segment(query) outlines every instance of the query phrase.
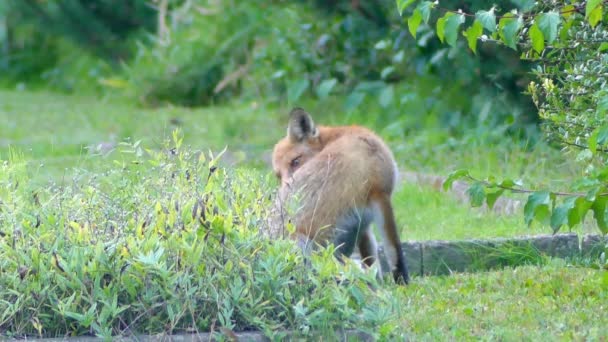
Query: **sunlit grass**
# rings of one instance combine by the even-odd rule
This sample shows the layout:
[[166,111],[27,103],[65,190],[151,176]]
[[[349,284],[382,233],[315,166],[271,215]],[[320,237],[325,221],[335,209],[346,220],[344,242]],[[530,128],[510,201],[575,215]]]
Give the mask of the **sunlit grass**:
[[[6,124],[0,126],[0,157],[6,158],[10,149],[22,150],[29,160],[29,170],[37,183],[68,179],[74,167],[100,171],[109,166],[116,155],[115,148],[121,141],[140,141],[148,148],[158,148],[174,129],[180,129],[184,137],[184,144],[196,149],[218,151],[227,146],[226,161],[241,163],[265,173],[269,171],[268,156],[275,141],[285,134],[287,106],[265,105],[261,103],[244,103],[197,109],[166,107],[154,109],[140,108],[119,99],[101,99],[45,93],[26,93],[0,90],[0,121]],[[475,177],[483,178],[490,176],[520,179],[528,186],[538,188],[549,185],[559,187],[578,172],[575,164],[567,161],[559,152],[541,143],[532,148],[510,142],[492,144],[473,136],[461,141],[446,138],[440,127],[432,127],[406,136],[396,132],[390,123],[382,121],[374,107],[365,106],[350,114],[339,115],[339,106],[330,101],[325,109],[322,104],[304,100],[303,106],[310,109],[318,124],[344,124],[361,123],[375,130],[386,139],[394,151],[401,169],[446,176],[455,169],[468,168]],[[395,194],[396,215],[404,238],[417,240],[507,236],[550,232],[548,228],[536,225],[530,228],[524,224],[522,214],[503,216],[472,208],[445,193],[441,193],[432,188],[415,184],[401,184]]]
[[407,338],[425,340],[499,340],[508,341],[585,340],[601,340],[608,335],[608,315],[603,314],[608,308],[608,292],[604,290],[608,284],[608,273],[604,271],[570,267],[562,261],[554,260],[543,267],[527,266],[473,274],[460,274],[442,277],[416,278],[413,286],[395,291],[396,301],[402,303],[402,320],[408,332]]
[[[256,189],[245,188],[241,195],[256,191],[264,192],[276,186],[275,180],[264,175],[269,171],[265,158],[273,143],[285,133],[285,107],[264,107],[249,103],[193,110],[177,108],[141,109],[121,102],[46,94],[0,92],[0,121],[7,124],[0,126],[0,155],[4,160],[15,151],[22,151],[28,166],[24,171],[34,177],[34,184],[18,186],[38,186],[49,181],[71,182],[75,169],[87,170],[79,173],[103,183],[109,199],[122,198],[128,206],[132,200],[116,185],[123,180],[125,164],[141,169],[141,174],[130,172],[132,179],[143,180],[150,170],[139,164],[131,164],[111,149],[123,140],[142,141],[143,147],[157,149],[176,127],[184,133],[184,144],[198,150],[220,150],[227,146],[230,154],[225,157],[246,166],[241,177],[249,187],[252,179],[259,180]],[[605,271],[574,267],[564,261],[543,259],[541,266],[527,266],[451,276],[415,277],[409,287],[386,286],[376,290],[369,300],[381,300],[374,306],[357,314],[379,330],[396,332],[405,339],[424,340],[600,340],[608,334],[607,295],[608,277]],[[451,142],[443,137],[439,128],[429,129],[407,136],[389,134],[386,123],[369,119],[361,121],[388,139],[402,169],[444,175],[458,168],[468,168],[475,176],[483,178],[489,175],[522,179],[534,186],[554,185],[575,175],[578,169],[558,152],[542,144],[528,150],[523,146],[509,143],[484,145],[481,141]],[[523,213],[500,215],[470,206],[449,194],[421,184],[400,183],[394,196],[396,216],[403,240],[487,238],[549,233],[551,229],[536,224],[529,228],[523,221]],[[103,205],[83,207],[79,198],[66,197],[77,212],[84,209],[109,215]],[[344,320],[326,312],[315,317],[317,325],[335,326]],[[126,188],[139,196],[158,191],[170,191],[161,186],[151,186],[145,189]],[[14,270],[25,258],[11,264],[12,273],[4,273],[19,286],[25,286]],[[28,204],[31,191],[13,187],[11,191],[22,191]],[[195,302],[174,300],[179,309]],[[360,121],[356,113],[344,119],[349,123]],[[76,258],[64,257],[68,264],[86,262]],[[338,118],[321,116],[318,121],[338,122]],[[105,196],[91,196],[89,200],[105,201]],[[108,149],[95,150],[99,144],[107,144]],[[114,205],[122,212],[128,210],[126,206]],[[95,188],[82,187],[83,191],[99,191]],[[191,196],[190,187],[180,190]],[[151,202],[139,210],[150,210]],[[276,260],[285,260],[284,256],[275,254]],[[33,249],[20,249],[25,254]],[[49,263],[49,272],[56,272]],[[249,256],[234,255],[248,260]],[[58,248],[59,255],[67,251]],[[147,246],[153,242],[143,239]],[[267,271],[260,274],[269,277]]]

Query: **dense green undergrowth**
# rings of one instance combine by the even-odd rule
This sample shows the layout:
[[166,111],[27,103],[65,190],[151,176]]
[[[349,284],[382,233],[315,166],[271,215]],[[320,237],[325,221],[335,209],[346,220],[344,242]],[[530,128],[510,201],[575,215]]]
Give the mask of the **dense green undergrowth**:
[[121,158],[101,173],[76,172],[66,184],[32,188],[28,180],[25,162],[16,155],[3,163],[0,176],[0,329],[5,337],[82,335],[91,334],[106,337],[122,334],[197,331],[207,331],[220,327],[237,331],[256,329],[279,336],[283,330],[326,332],[336,329],[357,327],[373,332],[378,325],[388,325],[377,333],[386,337],[397,327],[390,317],[396,317],[386,290],[371,290],[378,285],[373,275],[360,272],[357,267],[340,267],[329,252],[314,256],[307,266],[291,242],[264,240],[259,233],[270,206],[266,176],[250,171],[218,167],[212,156],[180,147],[180,138],[175,138],[175,144],[156,152],[146,151],[139,144],[121,145]]
[[[151,150],[138,143],[120,144],[114,161],[94,172],[81,169],[73,172],[67,181],[41,186],[30,181],[26,160],[16,152],[1,165],[0,183],[0,328],[4,337],[90,335],[107,337],[119,335],[212,331],[223,333],[256,329],[279,339],[288,328],[299,334],[315,333],[331,337],[337,330],[355,328],[369,333],[382,341],[415,337],[434,339],[439,337],[472,338],[483,336],[511,339],[527,336],[595,339],[605,333],[605,317],[596,313],[605,311],[607,278],[602,271],[570,267],[562,262],[543,262],[539,266],[449,277],[414,278],[412,286],[403,287],[387,282],[379,283],[372,272],[363,272],[352,263],[338,264],[329,249],[317,253],[306,263],[294,244],[288,241],[263,239],[259,233],[268,212],[272,190],[270,176],[254,169],[218,166],[218,156],[184,147],[182,137],[174,134],[173,143]],[[519,323],[517,330],[511,322],[514,316]]]

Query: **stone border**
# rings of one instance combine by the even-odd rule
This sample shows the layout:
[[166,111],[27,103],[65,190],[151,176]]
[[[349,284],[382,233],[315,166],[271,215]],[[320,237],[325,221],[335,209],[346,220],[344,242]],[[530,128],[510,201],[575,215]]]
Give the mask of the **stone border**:
[[[149,342],[163,342],[167,341],[176,342],[201,342],[218,341],[218,337],[222,336],[223,340],[245,342],[262,342],[273,341],[261,332],[233,332],[229,331],[224,334],[218,333],[196,333],[188,334],[184,333],[172,335],[168,334],[144,335],[113,337],[111,341],[119,341],[124,342],[128,341]],[[62,341],[75,342],[100,342],[105,340],[103,338],[92,336],[78,336],[76,337],[54,338],[30,338],[7,340],[16,342],[23,341],[58,342]],[[351,330],[345,331],[338,331],[331,337],[338,341],[358,341],[369,342],[374,341],[371,335],[363,332]],[[293,338],[293,333],[286,331],[286,339]],[[307,336],[310,337],[315,335],[313,333]],[[314,340],[322,340],[320,337]]]
[[[608,251],[608,236],[594,235],[584,235],[581,240],[576,233],[568,233],[564,234],[525,236],[509,238],[501,238],[486,240],[475,239],[458,241],[445,241],[439,240],[419,242],[404,242],[402,246],[411,275],[418,276],[441,275],[450,274],[456,272],[465,272],[485,270],[506,265],[513,265],[538,261],[544,256],[559,258],[573,258],[577,257],[596,258],[603,252]],[[383,270],[389,269],[381,247],[380,256]]]

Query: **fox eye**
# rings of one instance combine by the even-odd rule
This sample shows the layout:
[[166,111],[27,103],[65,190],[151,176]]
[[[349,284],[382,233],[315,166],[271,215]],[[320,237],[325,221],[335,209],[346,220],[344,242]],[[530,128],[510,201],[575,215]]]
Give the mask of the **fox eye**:
[[290,162],[290,166],[292,169],[298,167],[300,163],[301,157],[302,156],[299,156],[295,158]]

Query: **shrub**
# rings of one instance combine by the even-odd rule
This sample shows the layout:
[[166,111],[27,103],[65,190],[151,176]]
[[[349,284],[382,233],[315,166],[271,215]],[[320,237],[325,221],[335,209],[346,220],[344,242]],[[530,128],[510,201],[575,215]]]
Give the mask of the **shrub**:
[[145,333],[211,331],[237,331],[260,329],[270,336],[280,337],[287,328],[300,333],[334,334],[335,330],[355,328],[387,337],[396,332],[396,317],[389,293],[381,289],[371,290],[378,285],[372,273],[364,273],[350,263],[343,266],[336,262],[330,248],[315,254],[306,264],[294,243],[286,240],[267,241],[258,232],[269,208],[269,177],[251,171],[218,167],[218,158],[182,147],[178,135],[160,151],[147,150],[138,144],[123,144],[121,156],[101,173],[77,172],[66,184],[52,184],[44,188],[33,188],[28,182],[27,163],[15,155],[1,165],[0,183],[0,329],[5,337],[86,335],[92,334],[104,337]]

